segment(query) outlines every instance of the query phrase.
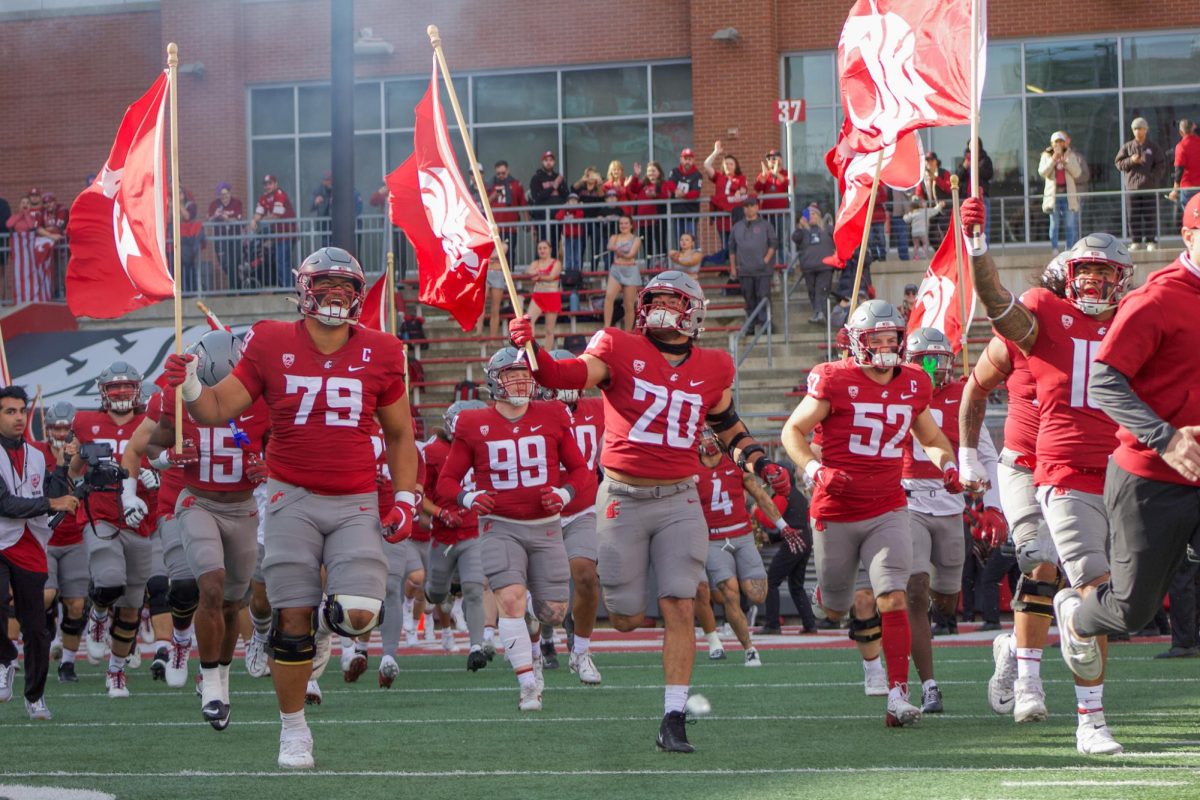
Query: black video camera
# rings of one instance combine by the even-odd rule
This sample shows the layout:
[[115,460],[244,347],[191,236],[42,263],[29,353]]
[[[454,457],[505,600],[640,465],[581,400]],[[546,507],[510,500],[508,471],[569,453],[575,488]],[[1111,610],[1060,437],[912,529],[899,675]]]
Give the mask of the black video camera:
[[130,476],[128,472],[113,461],[113,446],[106,442],[93,442],[80,445],[79,457],[87,463],[83,486],[88,491],[102,491],[115,492],[120,491],[122,481]]

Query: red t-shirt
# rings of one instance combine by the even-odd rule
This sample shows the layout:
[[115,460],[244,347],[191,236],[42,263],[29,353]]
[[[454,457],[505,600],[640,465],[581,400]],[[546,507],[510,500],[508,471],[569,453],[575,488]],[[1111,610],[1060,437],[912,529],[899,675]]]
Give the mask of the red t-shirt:
[[576,486],[576,495],[563,511],[563,516],[569,516],[594,507],[598,488],[597,469],[600,445],[604,432],[604,401],[597,397],[584,397],[579,399],[573,410],[569,409],[572,430],[578,447],[588,467],[589,476],[582,486]]
[[[952,446],[952,452],[957,452],[959,443],[959,410],[966,383],[962,380],[955,380],[934,390],[929,409],[932,417],[949,440]],[[904,439],[904,456],[902,477],[908,479],[919,479],[942,478],[943,474],[911,435]]]
[[[785,169],[780,169],[778,175],[764,174],[760,173],[754,184],[755,190],[759,195],[787,195],[790,189],[788,173]],[[760,200],[760,206],[763,210],[784,209],[788,208],[788,199],[784,197],[777,197],[773,198],[765,197]]]
[[604,445],[600,460],[603,467],[638,477],[683,480],[696,472],[696,439],[698,430],[709,410],[720,402],[724,392],[733,384],[734,368],[729,353],[693,345],[689,356],[677,366],[673,366],[645,335],[606,327],[592,336],[584,353],[602,360],[609,369],[609,380],[603,389],[604,409]]
[[751,527],[745,499],[742,470],[737,467],[727,454],[723,454],[720,462],[713,469],[700,464],[697,476],[697,489],[708,529],[708,540],[721,540],[750,533]]
[[517,222],[521,219],[519,212],[501,210],[510,207],[519,207],[527,205],[524,189],[520,182],[510,175],[505,181],[488,183],[485,187],[489,195],[489,201],[492,206],[494,218],[497,223],[506,222]]
[[[103,442],[112,446],[113,459],[119,461],[133,433],[139,425],[144,415],[134,414],[128,422],[120,424],[114,421],[108,412],[84,410],[76,413],[73,423],[73,431],[80,444]],[[92,516],[97,522],[104,521],[122,529],[126,528],[121,500],[121,493],[119,485],[114,492],[92,492],[86,500]],[[152,512],[157,509],[157,490],[148,490],[138,481],[137,494]],[[135,532],[144,537],[149,537],[155,528],[157,514],[149,513],[138,526]],[[81,502],[76,514],[79,524],[85,526],[89,523],[85,504]],[[149,466],[144,458],[141,465]]]
[[[20,539],[10,547],[0,550],[0,554],[14,566],[35,573],[48,573],[48,564],[45,550],[26,524]],[[23,446],[13,450],[6,451],[18,483],[25,482],[25,448]],[[38,476],[38,482],[45,476]]]
[[1181,138],[1180,142],[1176,145],[1174,166],[1184,168],[1180,181],[1180,187],[1193,187],[1200,186],[1200,135],[1190,134]]
[[895,369],[887,384],[878,384],[856,363],[848,360],[820,364],[808,374],[808,393],[816,399],[830,402],[830,413],[821,423],[822,464],[845,471],[851,478],[849,489],[838,496],[832,496],[819,486],[814,489],[809,515],[816,520],[846,522],[865,520],[907,506],[907,499],[901,484],[905,442],[914,419],[931,404],[933,393],[932,381],[924,371],[912,365],[904,365]]
[[[455,437],[438,479],[437,492],[442,497],[457,496],[463,487],[462,482],[469,469],[474,469],[476,489],[494,492],[496,496],[494,515],[517,520],[535,520],[554,516],[542,508],[541,497],[544,487],[561,487],[568,483],[577,489],[585,477],[587,466],[571,432],[569,415],[564,405],[555,401],[535,401],[528,405],[524,414],[516,420],[509,420],[494,408],[465,410],[458,415],[455,425]],[[566,468],[567,474],[561,473],[560,464]]]
[[1023,352],[1011,341],[1002,339],[1007,350],[1012,370],[1006,380],[1009,403],[1004,429],[1004,448],[1018,453],[1031,464],[1035,462],[1036,446],[1039,425],[1039,409],[1037,404],[1036,383],[1030,370],[1028,360]]
[[[1200,424],[1200,388],[1194,375],[1195,333],[1194,315],[1200,306],[1200,274],[1188,268],[1188,257],[1184,255],[1167,267],[1152,274],[1145,284],[1123,299],[1096,358],[1128,377],[1132,389],[1157,415],[1177,428]],[[1113,456],[1121,469],[1152,480],[1200,487],[1200,482],[1190,482],[1172,468],[1154,451],[1142,444],[1123,426],[1117,432],[1119,445]]]
[[[428,482],[427,495],[439,507],[457,508],[457,492],[463,490],[471,491],[475,489],[473,470],[469,469],[464,476],[457,490],[452,494],[443,494],[437,490],[439,479],[452,445],[440,436],[436,436],[424,447],[424,453]],[[435,517],[433,521],[433,537],[441,543],[450,544],[478,536],[478,519],[476,514],[468,510],[461,510],[463,525],[456,528],[447,528]]]
[[[294,219],[296,215],[290,199],[282,189],[277,189],[271,192],[264,192],[258,199],[255,209],[255,214],[262,216],[269,214],[275,218],[288,219]],[[268,226],[264,226],[265,232],[291,232],[296,230],[295,223],[283,223],[277,222],[273,219],[267,219]]]
[[[199,426],[184,407],[183,437],[194,442],[199,452],[199,462],[165,471],[181,473],[184,486],[214,492],[251,491],[255,485],[245,475],[245,451],[262,454],[264,438],[270,428],[268,408],[260,397],[235,420],[224,426]],[[147,408],[147,417],[156,422],[165,417],[167,425],[174,427],[174,390],[167,386],[163,391],[154,395],[150,402],[156,409]],[[245,448],[235,443],[234,424],[251,440]]]
[[[742,204],[743,198],[736,193],[747,188],[747,181],[745,175],[737,175],[729,176],[719,171],[714,173],[713,180],[716,189],[710,201],[714,210],[718,211],[731,212]],[[731,217],[717,217],[713,219],[717,230],[724,232],[730,230],[732,225]]]
[[[352,326],[348,342],[332,354],[320,353],[304,325],[304,319],[295,322],[259,321],[245,336],[242,359],[232,372],[254,399],[262,398],[268,407],[271,434],[267,447],[267,462],[271,477],[321,494],[340,495],[376,493],[375,449],[370,439],[376,430],[375,411],[401,400],[406,392],[403,375],[404,351],[398,339],[383,332]],[[313,469],[314,457],[320,458],[320,469]]]
[[1087,381],[1091,365],[1112,322],[1101,322],[1082,313],[1075,305],[1040,287],[1027,290],[1020,300],[1038,318],[1038,336],[1028,360],[1036,385],[1040,421],[1036,449],[1035,484],[1102,494],[1108,458],[1116,447],[1116,424],[1102,411],[1092,404],[1087,394]]
[[[635,198],[642,201],[665,201],[673,196],[673,190],[666,181],[660,180],[657,184],[649,182],[639,183]],[[656,215],[661,215],[665,213],[665,202],[645,202],[634,209],[636,215],[640,217]],[[639,222],[643,225],[651,224],[649,220]]]

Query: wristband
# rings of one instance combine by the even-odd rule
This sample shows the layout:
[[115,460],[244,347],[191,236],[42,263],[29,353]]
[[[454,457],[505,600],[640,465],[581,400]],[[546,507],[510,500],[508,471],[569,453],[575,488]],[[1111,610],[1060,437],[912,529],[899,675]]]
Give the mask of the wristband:
[[405,503],[412,507],[416,508],[416,496],[414,492],[403,490],[395,491],[394,500],[397,504]]
[[961,477],[966,481],[984,480],[987,474],[979,457],[977,448],[964,447],[960,447],[958,455],[962,465],[960,472]]
[[180,388],[180,392],[184,401],[189,403],[193,402],[199,398],[203,391],[203,385],[194,371],[188,371],[184,381]]
[[947,473],[950,469],[958,470],[958,465],[952,460],[945,462],[942,468],[943,475]]
[[149,461],[150,466],[157,470],[162,471],[172,468],[174,466],[170,461],[170,452],[169,448],[164,448],[159,455]]
[[782,517],[774,523],[775,529],[781,533],[788,528],[786,521]]
[[987,237],[982,231],[978,234],[972,234],[965,237],[965,245],[967,254],[972,257],[978,257],[983,255],[988,251]]
[[806,464],[804,471],[806,475],[810,480],[810,481],[815,480],[816,473],[821,469],[822,464],[814,458]]

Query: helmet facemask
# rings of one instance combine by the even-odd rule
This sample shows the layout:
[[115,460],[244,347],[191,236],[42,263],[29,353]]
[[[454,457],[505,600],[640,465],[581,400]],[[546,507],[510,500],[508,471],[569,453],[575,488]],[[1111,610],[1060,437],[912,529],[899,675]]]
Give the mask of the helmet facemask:
[[922,368],[931,378],[936,388],[946,385],[949,381],[953,366],[953,354],[937,351],[910,352],[905,354],[908,362]]
[[54,446],[62,446],[67,442],[71,434],[71,424],[68,422],[56,422],[52,423],[47,423],[45,432],[47,437]]
[[578,389],[560,389],[554,390],[555,398],[556,399],[570,406],[576,405],[579,399],[580,393]]
[[[1126,270],[1120,265],[1105,261],[1067,261],[1066,292],[1067,298],[1083,313],[1090,316],[1099,315],[1115,308],[1123,295],[1128,278]],[[1081,271],[1089,267],[1094,268],[1103,265],[1112,269],[1117,279],[1113,280],[1094,274],[1088,274]]]
[[297,279],[301,292],[302,299],[300,307],[301,312],[330,327],[337,327],[344,324],[357,322],[362,309],[363,285],[357,278],[335,275],[314,277],[302,274]]
[[702,291],[691,279],[678,272],[667,271],[652,280],[639,294],[635,328],[654,334],[681,334],[693,339],[703,330],[702,325],[706,303],[702,296],[695,296],[684,290],[691,282],[698,294]]
[[717,465],[723,452],[720,441],[713,430],[706,426],[699,431],[697,449],[702,464],[709,468]]
[[101,404],[104,409],[119,414],[132,413],[135,409],[136,404],[140,401],[141,391],[141,382],[129,381],[114,381],[100,386]]
[[[851,331],[850,344],[855,361],[860,365],[873,367],[879,369],[890,369],[901,365],[904,359],[905,343],[904,333],[902,329],[890,326],[882,326],[878,328],[861,331]],[[890,333],[895,335],[895,348],[878,340]]]
[[517,407],[525,406],[533,399],[537,393],[538,388],[529,369],[526,364],[522,363],[508,366],[500,370],[496,377],[495,382],[501,389],[500,395],[496,399]]

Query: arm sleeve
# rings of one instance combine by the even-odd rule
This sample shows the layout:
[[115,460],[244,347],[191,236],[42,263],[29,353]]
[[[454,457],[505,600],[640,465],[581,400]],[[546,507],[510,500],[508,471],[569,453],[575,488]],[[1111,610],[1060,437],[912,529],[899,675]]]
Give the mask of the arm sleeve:
[[537,382],[544,387],[556,389],[585,389],[588,376],[588,369],[586,363],[578,358],[556,360],[546,349],[538,347],[536,351],[537,367]]
[[1001,508],[997,467],[998,463],[998,454],[986,426],[980,429],[978,450],[981,462],[985,469],[990,486],[984,496],[984,505],[990,507]]
[[0,480],[0,517],[20,519],[29,519],[48,514],[50,510],[48,499],[44,497],[32,498],[25,498],[12,494],[4,482]]
[[1097,360],[1092,364],[1087,389],[1089,395],[1104,412],[1120,425],[1128,430],[1143,444],[1162,454],[1176,431],[1174,427],[1159,417],[1131,388],[1127,377],[1113,366]]

